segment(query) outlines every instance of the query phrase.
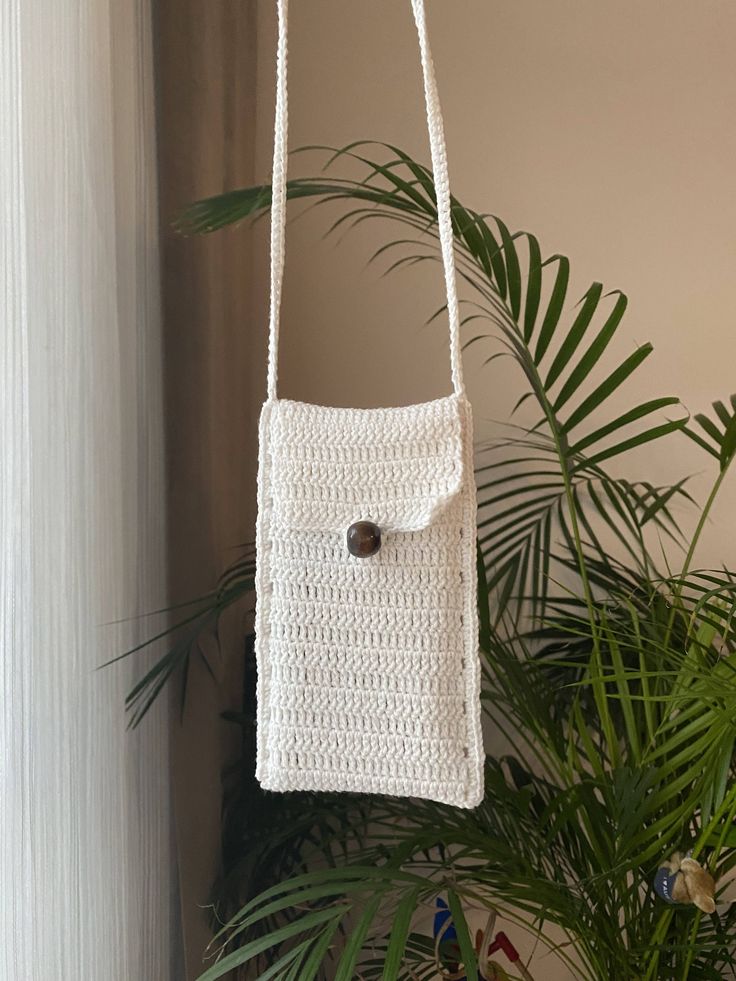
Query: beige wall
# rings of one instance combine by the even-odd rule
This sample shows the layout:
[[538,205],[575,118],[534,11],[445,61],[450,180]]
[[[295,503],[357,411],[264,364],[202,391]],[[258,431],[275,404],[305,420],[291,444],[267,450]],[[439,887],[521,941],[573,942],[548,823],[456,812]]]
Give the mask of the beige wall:
[[[736,72],[733,59],[736,5],[725,0],[587,3],[558,0],[512,3],[490,0],[429,0],[430,24],[446,122],[453,190],[469,206],[501,215],[512,228],[537,233],[546,254],[560,251],[571,257],[575,297],[597,279],[630,295],[630,306],[617,350],[622,356],[647,339],[655,343],[655,353],[620,398],[622,406],[658,394],[678,394],[693,412],[736,390],[733,281],[736,264]],[[364,264],[373,247],[395,231],[375,229],[324,243],[318,239],[327,226],[327,214],[321,209],[301,219],[289,230],[282,334],[281,395],[325,403],[370,406],[418,401],[450,390],[443,324],[421,326],[442,298],[439,272],[404,272],[387,279]],[[428,159],[416,45],[408,0],[293,0],[290,43],[292,146],[321,143],[336,145],[367,137],[395,142],[423,160]],[[466,357],[466,373],[480,437],[494,434],[492,419],[506,419],[522,383],[503,361],[481,366],[490,349],[477,346]],[[256,174],[268,178],[272,136],[274,22],[270,2],[260,4]],[[711,471],[708,461],[679,436],[627,464],[626,475],[664,482],[688,472]],[[733,490],[725,494],[703,544],[702,562],[736,559],[730,520],[736,498]],[[255,323],[264,323],[267,276],[266,224],[257,233]],[[264,391],[265,363],[252,368],[254,391]],[[312,173],[308,158],[297,158],[292,173]],[[701,475],[692,485],[701,495],[709,482]],[[548,960],[537,976],[553,978]]]

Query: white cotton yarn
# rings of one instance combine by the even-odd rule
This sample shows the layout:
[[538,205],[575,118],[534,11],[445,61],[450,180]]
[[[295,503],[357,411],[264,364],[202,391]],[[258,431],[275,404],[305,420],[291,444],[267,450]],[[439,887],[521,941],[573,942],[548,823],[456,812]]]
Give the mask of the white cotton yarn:
[[[447,298],[453,395],[409,407],[370,409],[333,408],[276,398],[279,314],[284,267],[288,98],[286,81],[288,0],[278,0],[279,25],[271,246],[271,301],[267,398],[261,414],[256,543],[257,776],[264,789],[361,792],[426,798],[462,807],[473,807],[482,801],[484,761],[480,717],[476,559],[476,501],[473,468],[472,413],[463,388],[449,183],[442,121],[422,0],[411,0],[420,46]],[[346,536],[351,523],[368,520],[380,526],[383,544],[374,556],[358,558],[348,552]]]
[[[472,808],[482,799],[483,773],[477,640],[475,517],[471,412],[465,398],[454,395],[424,405],[376,410],[329,408],[282,400],[268,401],[262,411],[257,545],[258,779],[266,790],[351,791],[421,797]],[[355,558],[346,548],[346,529],[354,520],[374,520],[384,533],[381,549],[371,558]]]

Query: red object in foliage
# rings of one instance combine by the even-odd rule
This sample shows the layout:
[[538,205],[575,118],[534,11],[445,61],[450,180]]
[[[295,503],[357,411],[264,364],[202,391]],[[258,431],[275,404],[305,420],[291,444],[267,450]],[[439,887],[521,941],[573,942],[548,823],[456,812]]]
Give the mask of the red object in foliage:
[[515,948],[507,936],[503,931],[499,931],[496,936],[493,943],[489,946],[488,951],[489,956],[499,950],[503,951],[510,962],[514,963],[518,961],[520,956]]

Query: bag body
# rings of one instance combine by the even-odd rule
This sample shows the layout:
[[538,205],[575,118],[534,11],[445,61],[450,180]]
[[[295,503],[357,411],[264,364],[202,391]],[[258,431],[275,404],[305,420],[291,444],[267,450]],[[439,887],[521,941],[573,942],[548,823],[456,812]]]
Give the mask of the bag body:
[[463,386],[449,188],[444,138],[422,0],[412,0],[421,53],[448,306],[453,394],[427,403],[394,408],[362,409],[329,407],[278,399],[276,389],[279,314],[284,261],[287,134],[286,46],[287,0],[279,0],[279,36],[271,240],[271,306],[267,399],[261,412],[259,436],[258,513],[256,535],[257,779],[266,790],[345,791],[420,797],[469,808],[482,801],[484,760],[480,716],[476,551],[476,497],[473,467],[472,413]]
[[[480,731],[476,588],[475,506],[470,405],[462,396],[454,396],[408,407],[368,410],[323,407],[281,400],[265,402],[261,417],[257,544],[258,778],[264,788],[274,790],[352,791],[423,797],[465,807],[477,805],[482,793],[482,743]],[[355,557],[346,546],[346,530],[358,520],[370,520],[381,529],[381,547],[370,557]]]

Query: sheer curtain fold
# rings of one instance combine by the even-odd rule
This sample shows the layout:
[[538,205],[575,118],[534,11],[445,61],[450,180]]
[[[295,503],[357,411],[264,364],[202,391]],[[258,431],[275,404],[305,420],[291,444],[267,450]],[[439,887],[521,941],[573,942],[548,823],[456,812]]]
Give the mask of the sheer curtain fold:
[[163,981],[180,976],[172,958],[176,902],[171,849],[166,711],[160,705],[134,734],[127,733],[122,701],[145,659],[98,671],[96,667],[149,634],[161,621],[137,616],[165,605],[163,437],[150,0],[99,0],[86,4],[64,0],[3,0],[0,9],[0,668],[0,981]]

